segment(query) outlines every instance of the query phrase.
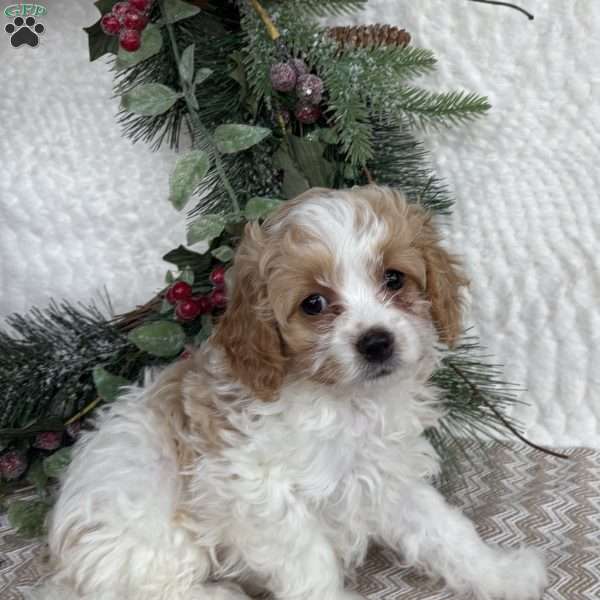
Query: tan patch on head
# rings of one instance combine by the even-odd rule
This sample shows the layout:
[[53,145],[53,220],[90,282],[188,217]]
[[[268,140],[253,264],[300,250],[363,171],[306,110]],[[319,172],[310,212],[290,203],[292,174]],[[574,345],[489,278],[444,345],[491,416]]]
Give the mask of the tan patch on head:
[[[281,252],[274,262],[269,287],[269,295],[274,313],[278,321],[290,372],[294,374],[306,373],[312,370],[319,341],[327,333],[342,310],[336,290],[340,284],[339,266],[327,246],[297,225],[291,225],[291,234],[283,236],[279,244]],[[314,294],[322,295],[328,301],[328,310],[319,315],[308,316],[301,309],[302,300]]]
[[416,294],[417,289],[422,290],[431,306],[431,315],[437,327],[441,340],[451,345],[461,333],[462,302],[461,287],[468,285],[468,281],[464,275],[458,259],[449,253],[441,246],[440,237],[433,225],[431,215],[418,205],[408,203],[400,193],[390,189],[373,186],[368,186],[359,192],[379,217],[388,223],[389,231],[382,243],[379,251],[383,259],[383,269],[393,269],[406,273],[409,284],[396,298],[397,302],[423,310]]
[[234,288],[225,313],[221,319],[214,336],[214,342],[223,347],[234,375],[260,399],[269,400],[274,399],[282,382],[285,371],[285,358],[279,331],[269,296],[267,285],[272,257],[279,252],[274,245],[268,242],[267,237],[257,223],[247,225],[244,237],[236,255],[234,266]]

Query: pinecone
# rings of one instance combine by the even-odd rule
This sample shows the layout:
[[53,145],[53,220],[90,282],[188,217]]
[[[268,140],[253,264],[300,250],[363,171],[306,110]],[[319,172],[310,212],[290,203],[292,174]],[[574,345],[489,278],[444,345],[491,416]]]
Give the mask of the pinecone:
[[338,42],[341,46],[350,47],[398,46],[405,46],[410,43],[411,37],[407,31],[394,26],[377,24],[365,26],[342,26],[329,28],[329,35]]

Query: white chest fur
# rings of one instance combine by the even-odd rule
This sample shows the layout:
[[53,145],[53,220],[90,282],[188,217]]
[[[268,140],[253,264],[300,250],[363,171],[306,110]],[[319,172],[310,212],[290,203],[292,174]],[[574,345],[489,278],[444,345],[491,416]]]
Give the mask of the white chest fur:
[[[340,558],[349,566],[364,557],[382,497],[389,493],[397,494],[397,487],[411,479],[429,477],[437,472],[437,456],[422,434],[426,428],[436,424],[440,414],[435,398],[435,390],[422,384],[411,381],[388,385],[374,385],[368,390],[331,393],[330,388],[307,383],[285,386],[279,400],[271,404],[256,402],[247,406],[231,418],[240,433],[237,441],[217,458],[200,459],[195,477],[195,498],[208,520],[203,524],[219,538],[229,537],[225,530],[240,526],[240,519],[222,520],[224,503],[229,504],[232,515],[242,516],[247,524],[252,506],[268,520],[279,520],[291,506],[309,514],[338,550]],[[220,508],[211,515],[205,509],[211,505]],[[222,521],[218,524],[214,520],[220,516]]]

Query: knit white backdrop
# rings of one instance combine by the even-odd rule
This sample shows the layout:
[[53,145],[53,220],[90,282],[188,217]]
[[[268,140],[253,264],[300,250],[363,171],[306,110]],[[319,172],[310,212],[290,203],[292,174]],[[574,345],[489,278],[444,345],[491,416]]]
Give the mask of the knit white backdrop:
[[[542,443],[600,446],[600,400],[598,393],[600,354],[600,277],[596,265],[600,249],[600,215],[597,190],[600,186],[600,6],[597,0],[519,0],[537,16],[532,23],[515,11],[458,0],[381,0],[372,2],[361,20],[402,25],[412,33],[414,44],[433,49],[440,60],[438,72],[426,81],[435,89],[462,87],[489,95],[493,108],[489,117],[470,127],[427,135],[436,168],[454,192],[458,202],[449,227],[451,246],[464,257],[472,280],[471,316],[492,354],[505,364],[507,377],[526,386],[528,406],[517,411],[532,438]],[[0,317],[35,306],[46,306],[52,297],[86,301],[106,286],[118,312],[145,300],[161,283],[165,268],[159,256],[184,239],[184,219],[166,203],[168,175],[175,159],[168,149],[155,154],[142,144],[135,146],[122,137],[114,118],[118,102],[111,97],[112,76],[105,62],[87,63],[86,37],[80,28],[94,21],[97,15],[91,0],[53,0],[43,21],[46,27],[40,47],[12,49],[6,34],[0,40],[1,116],[0,157]]]

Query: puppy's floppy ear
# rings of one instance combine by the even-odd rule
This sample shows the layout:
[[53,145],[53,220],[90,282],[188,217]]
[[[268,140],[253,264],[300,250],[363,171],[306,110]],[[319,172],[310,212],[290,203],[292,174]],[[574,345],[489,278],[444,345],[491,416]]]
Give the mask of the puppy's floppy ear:
[[258,223],[251,223],[246,226],[244,236],[236,255],[233,268],[234,284],[225,314],[221,318],[216,330],[214,340],[223,347],[234,374],[240,381],[251,389],[258,399],[271,400],[282,383],[285,365],[282,343],[274,316],[268,299],[267,288],[263,266],[265,262],[266,248],[265,235]]
[[467,286],[469,282],[463,272],[459,259],[445,250],[440,243],[440,237],[431,221],[431,216],[422,212],[423,221],[421,230],[416,241],[422,252],[426,267],[426,286],[425,291],[431,304],[431,313],[438,330],[441,340],[451,346],[460,335],[462,327],[462,287]]

